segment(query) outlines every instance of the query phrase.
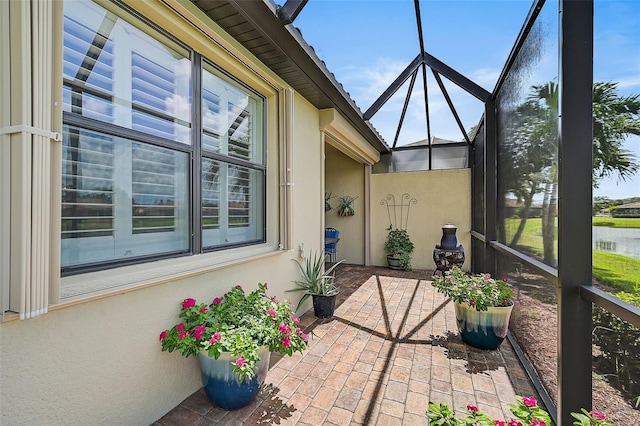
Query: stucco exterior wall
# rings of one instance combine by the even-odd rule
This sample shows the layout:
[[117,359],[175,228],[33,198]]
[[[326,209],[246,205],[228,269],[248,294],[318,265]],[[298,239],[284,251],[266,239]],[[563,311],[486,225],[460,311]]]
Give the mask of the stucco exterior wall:
[[[148,425],[160,418],[202,386],[196,358],[185,359],[176,352],[170,354],[160,350],[159,333],[177,323],[180,304],[187,296],[204,301],[224,293],[232,286],[240,284],[250,291],[260,282],[268,282],[270,294],[297,302],[302,294],[286,292],[300,275],[293,259],[300,259],[300,245],[321,249],[323,244],[323,150],[318,111],[301,96],[294,94],[291,105],[280,109],[280,99],[289,88],[268,70],[261,79],[255,73],[267,69],[262,63],[252,63],[253,70],[243,69],[230,57],[205,48],[203,38],[186,23],[177,21],[168,27],[180,33],[184,41],[200,47],[220,66],[234,65],[237,77],[254,87],[269,86],[271,91],[263,91],[267,113],[266,138],[267,161],[266,202],[267,240],[265,244],[172,259],[63,278],[62,287],[70,280],[118,281],[117,287],[52,303],[47,314],[24,320],[6,314],[0,324],[0,424],[5,425]],[[283,138],[290,138],[290,211],[286,212],[281,197],[281,178]],[[161,23],[169,19],[169,13],[159,4],[140,3],[149,18]],[[291,230],[290,245],[278,250],[280,229],[289,225]],[[229,47],[238,49],[243,58],[253,58],[230,40]],[[282,122],[291,127],[290,135],[284,136]],[[143,277],[139,284],[126,278]],[[184,264],[201,266],[187,271]],[[52,84],[62,86],[62,80],[55,79]],[[120,274],[123,269],[133,270],[131,274]],[[50,249],[53,253],[60,248],[53,244]],[[60,191],[54,184],[52,191]]]
[[[340,240],[337,246],[337,260],[344,259],[346,263],[359,264],[365,264],[365,218],[366,212],[365,183],[365,165],[359,163],[348,157],[329,145],[326,148],[325,171],[325,191],[332,193],[331,203],[333,210],[325,212],[325,226],[334,228],[340,231]],[[354,202],[355,216],[338,216],[337,209],[339,202],[338,196],[350,195],[358,198]]]
[[471,245],[471,169],[458,169],[454,170],[443,170],[399,173],[375,174],[371,177],[371,264],[386,266],[386,254],[383,249],[387,233],[386,228],[390,226],[386,206],[379,204],[391,193],[399,204],[402,194],[407,193],[418,202],[411,205],[407,230],[411,239],[415,246],[411,264],[414,269],[435,269],[432,257],[434,246],[439,243],[442,235],[441,227],[449,222],[459,227],[456,234],[459,243],[463,245],[466,257],[463,269],[468,271],[470,267]]

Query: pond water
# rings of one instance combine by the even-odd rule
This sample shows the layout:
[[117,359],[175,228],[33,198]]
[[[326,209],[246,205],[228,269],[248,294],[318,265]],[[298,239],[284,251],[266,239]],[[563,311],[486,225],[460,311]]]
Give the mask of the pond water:
[[635,259],[640,259],[640,229],[618,228],[595,226],[592,229],[592,249],[628,256]]

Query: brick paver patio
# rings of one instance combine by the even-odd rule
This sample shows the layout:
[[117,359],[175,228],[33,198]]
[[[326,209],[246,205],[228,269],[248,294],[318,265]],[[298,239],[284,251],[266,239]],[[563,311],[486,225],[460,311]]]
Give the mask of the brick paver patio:
[[234,411],[225,411],[211,405],[202,388],[158,421],[154,425],[232,425],[255,424],[300,425],[427,425],[426,413],[428,401],[447,404],[459,410],[469,404],[478,405],[486,413],[497,418],[509,418],[508,404],[513,403],[515,395],[537,395],[507,340],[497,351],[480,351],[463,344],[457,332],[453,303],[434,290],[430,283],[431,271],[393,271],[387,268],[341,265],[336,272],[337,284],[341,290],[335,317],[323,320],[315,319],[312,309],[301,317],[301,322],[310,336],[309,348],[305,353],[283,358],[273,355],[265,386],[258,398],[250,406]]

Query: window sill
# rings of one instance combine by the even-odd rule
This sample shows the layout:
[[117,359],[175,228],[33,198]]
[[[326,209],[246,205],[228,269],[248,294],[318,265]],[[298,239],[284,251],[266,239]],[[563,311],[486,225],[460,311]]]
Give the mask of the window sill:
[[242,247],[223,251],[169,259],[66,277],[61,278],[60,287],[60,303],[50,306],[49,311],[72,305],[161,284],[194,276],[280,254],[284,252],[267,243],[251,247]]

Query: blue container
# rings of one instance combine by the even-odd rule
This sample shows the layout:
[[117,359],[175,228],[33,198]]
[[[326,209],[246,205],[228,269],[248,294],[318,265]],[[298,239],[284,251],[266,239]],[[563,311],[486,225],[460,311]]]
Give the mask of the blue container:
[[459,303],[455,302],[454,305],[458,329],[464,342],[474,347],[481,349],[497,349],[503,341],[507,335],[510,316],[514,305],[503,307],[491,307],[486,311],[478,311],[474,308],[470,307],[467,303]]
[[198,356],[200,362],[202,383],[206,394],[212,403],[221,408],[228,410],[235,410],[248,405],[256,398],[266,378],[270,359],[270,351],[266,345],[259,352],[260,360],[257,366],[256,374],[250,379],[245,379],[241,384],[233,371],[234,363],[238,358],[230,353],[222,353],[218,359],[210,357],[205,351],[201,351]]

